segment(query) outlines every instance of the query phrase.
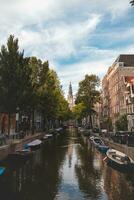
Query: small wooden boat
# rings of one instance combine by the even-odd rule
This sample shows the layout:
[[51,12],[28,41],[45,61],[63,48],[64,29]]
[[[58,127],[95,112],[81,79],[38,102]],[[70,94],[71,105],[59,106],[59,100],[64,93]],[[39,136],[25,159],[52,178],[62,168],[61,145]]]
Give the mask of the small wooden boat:
[[112,166],[112,165],[119,168],[123,170],[123,169],[126,170],[134,169],[134,161],[131,159],[133,158],[131,158],[124,153],[121,152],[114,149],[110,149],[106,152],[107,157],[106,160],[105,158],[106,162]]
[[17,161],[25,161],[29,159],[32,155],[32,153],[30,149],[24,149],[22,150],[17,150],[16,152],[8,154],[8,157],[6,157],[10,160]]
[[63,132],[63,128],[61,127],[58,128],[54,130],[58,133],[62,133]]
[[45,135],[42,139],[43,139],[43,141],[48,139],[49,137]]
[[92,143],[93,141],[93,140],[95,137],[94,136],[90,136],[89,139]]
[[36,150],[40,148],[42,141],[38,139],[34,140],[26,145],[28,146],[31,150]]
[[47,134],[43,137],[52,138],[53,136],[53,134]]
[[106,153],[108,151],[109,147],[104,144],[105,145],[101,145],[97,146],[97,149],[102,153]]
[[101,145],[102,147],[104,144],[104,143],[100,138],[96,137],[95,136],[92,140],[93,143],[95,147],[97,147]]
[[0,176],[4,174],[6,168],[4,167],[0,167]]

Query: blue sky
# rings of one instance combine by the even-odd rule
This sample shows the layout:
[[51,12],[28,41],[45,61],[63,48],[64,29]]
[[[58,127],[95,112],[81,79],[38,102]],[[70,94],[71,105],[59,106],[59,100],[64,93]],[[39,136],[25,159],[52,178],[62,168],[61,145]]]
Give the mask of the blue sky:
[[95,73],[101,78],[103,77],[109,67],[119,54],[134,53],[134,7],[130,7],[129,0],[0,0],[0,45],[5,43],[10,34],[14,34],[19,40],[20,47],[25,50],[25,56],[36,56],[44,60],[49,60],[50,64],[50,67],[56,70],[63,86],[65,94],[67,94],[68,86],[71,80],[75,94],[77,90],[79,81],[80,81],[84,78],[85,74],[90,74]]

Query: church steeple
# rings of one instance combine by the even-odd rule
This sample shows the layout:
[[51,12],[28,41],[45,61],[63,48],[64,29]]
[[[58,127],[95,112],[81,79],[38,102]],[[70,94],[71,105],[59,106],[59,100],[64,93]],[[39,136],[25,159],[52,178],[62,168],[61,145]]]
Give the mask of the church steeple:
[[69,88],[68,95],[67,99],[69,104],[69,108],[72,109],[74,105],[73,93],[72,86],[71,82],[70,81]]
[[73,96],[72,87],[72,85],[70,81],[69,89],[69,93],[68,94],[70,97]]

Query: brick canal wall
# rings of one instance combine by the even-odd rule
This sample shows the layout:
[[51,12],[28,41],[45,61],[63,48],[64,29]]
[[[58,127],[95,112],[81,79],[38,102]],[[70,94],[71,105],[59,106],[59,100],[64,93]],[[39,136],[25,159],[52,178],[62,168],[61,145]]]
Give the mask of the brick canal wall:
[[16,152],[14,151],[23,149],[24,145],[30,142],[35,139],[40,139],[42,137],[42,133],[38,133],[38,134],[27,136],[27,137],[23,139],[17,140],[16,139],[11,142],[10,144],[6,145],[0,147],[0,160],[1,160],[7,157],[8,154],[11,153]]

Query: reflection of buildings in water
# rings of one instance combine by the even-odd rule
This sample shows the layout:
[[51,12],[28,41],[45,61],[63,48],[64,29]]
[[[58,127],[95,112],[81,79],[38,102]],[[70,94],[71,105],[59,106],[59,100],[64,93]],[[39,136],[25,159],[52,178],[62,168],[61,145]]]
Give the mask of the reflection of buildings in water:
[[76,136],[76,132],[74,127],[73,126],[69,126],[69,131],[71,134],[71,136]]
[[[69,162],[68,165],[70,169],[72,165],[72,160],[73,150],[74,146],[73,148],[73,143],[71,143],[73,142],[69,143],[67,155],[68,155],[68,160]],[[71,146],[71,144],[72,144],[72,145]]]
[[134,193],[134,188],[131,188],[128,182],[125,177],[125,174],[119,172],[110,168],[111,167],[106,166],[103,174],[104,182],[104,188],[109,198],[109,200],[119,200],[117,199],[125,200],[129,200],[133,199]]
[[34,160],[33,164],[36,165],[40,165],[42,160],[41,159],[41,152],[40,151],[42,150],[38,149],[40,150],[37,150],[33,157],[33,162]]

